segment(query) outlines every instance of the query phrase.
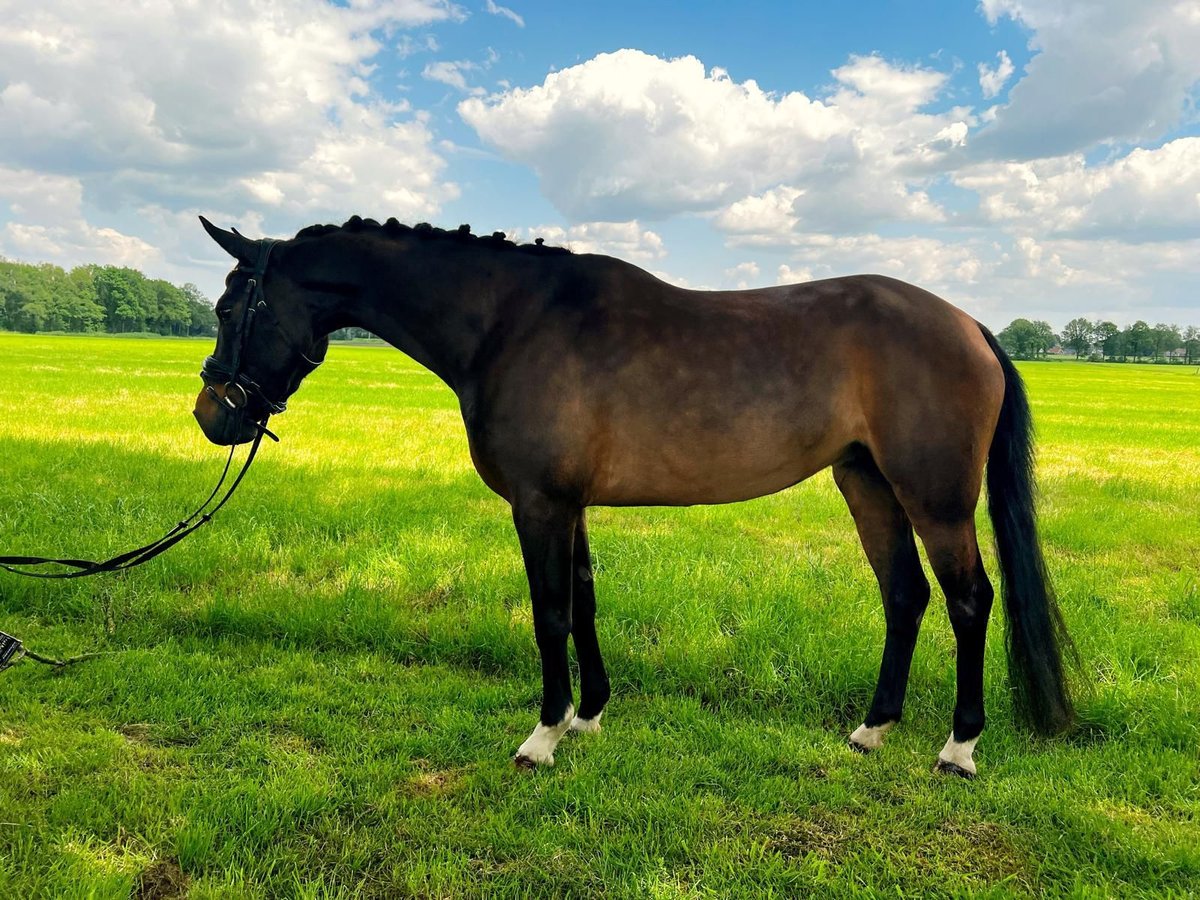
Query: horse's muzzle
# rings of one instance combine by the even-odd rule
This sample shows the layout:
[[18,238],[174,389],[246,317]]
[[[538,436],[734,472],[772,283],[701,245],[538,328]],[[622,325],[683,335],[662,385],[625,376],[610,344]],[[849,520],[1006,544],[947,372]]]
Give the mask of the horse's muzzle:
[[231,409],[223,400],[221,392],[224,388],[207,386],[198,394],[193,414],[205,436],[213,443],[220,446],[248,443],[254,439],[259,430],[245,415]]

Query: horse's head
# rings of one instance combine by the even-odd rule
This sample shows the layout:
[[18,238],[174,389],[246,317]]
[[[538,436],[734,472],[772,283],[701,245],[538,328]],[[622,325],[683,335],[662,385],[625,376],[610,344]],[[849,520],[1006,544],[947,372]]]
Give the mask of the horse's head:
[[287,399],[324,359],[329,339],[314,332],[313,315],[303,291],[281,271],[281,256],[274,241],[249,239],[237,233],[217,228],[201,216],[201,221],[208,234],[238,262],[226,278],[226,288],[216,305],[218,328],[215,352],[205,360],[201,375],[204,382],[193,413],[208,440],[221,446],[249,442],[263,429],[269,416],[284,411]]

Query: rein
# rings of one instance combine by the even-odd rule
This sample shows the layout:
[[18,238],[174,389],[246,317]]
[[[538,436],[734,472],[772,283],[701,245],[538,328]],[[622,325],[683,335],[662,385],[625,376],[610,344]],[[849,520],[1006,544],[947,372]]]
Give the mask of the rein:
[[[262,421],[249,420],[257,431],[242,467],[223,494],[211,508],[230,472],[236,445],[232,445],[219,480],[207,499],[192,513],[155,541],[101,561],[31,556],[0,556],[0,568],[21,576],[49,579],[79,578],[107,572],[120,572],[143,564],[158,556],[210,521],[232,496],[241,483],[256,456],[264,435],[278,442],[278,437],[265,427],[270,415],[284,412],[287,403],[266,398],[260,386],[242,370],[243,356],[257,315],[267,310],[262,284],[270,254],[277,241],[263,239],[259,244],[259,253],[246,289],[246,302],[236,335],[237,340],[232,361],[228,366],[209,356],[204,362],[201,373],[208,395],[236,415],[238,428],[247,420],[246,411],[252,395],[269,411]],[[73,571],[28,571],[24,567],[48,566],[67,567]],[[224,380],[225,396],[219,396],[212,385]]]
[[[159,555],[208,522],[227,502],[240,484],[256,455],[264,433],[265,428],[255,438],[240,471],[216,505],[205,511],[217,496],[229,473],[235,447],[231,449],[218,483],[204,503],[160,538],[145,545],[102,561],[26,556],[0,556],[0,568],[21,576],[48,579],[61,579],[85,577],[106,572],[122,571],[144,564]],[[46,565],[66,566],[74,570],[62,572],[27,571],[18,567]]]

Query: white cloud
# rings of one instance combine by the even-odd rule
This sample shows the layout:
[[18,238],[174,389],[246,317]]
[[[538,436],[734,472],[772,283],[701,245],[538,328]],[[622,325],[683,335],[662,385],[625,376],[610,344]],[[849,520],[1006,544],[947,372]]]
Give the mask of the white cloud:
[[525,28],[525,23],[524,18],[511,9],[497,4],[492,0],[486,0],[485,5],[485,9],[488,13],[501,16],[509,19],[515,23],[518,27]]
[[846,222],[913,213],[933,217],[931,200],[908,186],[935,169],[955,143],[947,129],[964,116],[960,109],[933,116],[920,112],[947,80],[941,73],[892,65],[876,57],[856,57],[833,73],[839,86],[827,100],[815,100],[798,91],[778,96],[762,91],[754,81],[736,83],[721,69],[708,70],[694,57],[665,60],[634,50],[620,50],[549,75],[541,85],[463,101],[458,111],[483,139],[508,158],[528,165],[538,173],[544,194],[570,217],[616,219],[715,209],[782,186],[805,191],[798,215],[841,211]]
[[978,194],[980,214],[987,222],[1045,234],[1117,236],[1129,241],[1175,239],[1200,234],[1200,137],[1178,139],[1155,149],[1136,149],[1110,162],[1089,166],[1081,154],[1029,162],[989,163],[971,167],[953,176],[955,183]]
[[644,228],[636,221],[622,222],[597,222],[579,223],[567,226],[540,226],[528,229],[515,228],[509,237],[515,240],[531,242],[538,238],[544,239],[547,244],[567,247],[576,253],[602,253],[624,259],[645,262],[662,258],[667,254],[662,238],[655,232]]
[[0,218],[11,218],[0,230],[0,255],[51,262],[70,267],[80,263],[101,260],[107,263],[145,268],[161,265],[161,256],[158,250],[145,241],[110,228],[97,228],[87,224],[82,212],[82,186],[78,178],[0,167]]
[[792,284],[805,282],[813,280],[814,277],[810,268],[805,266],[796,267],[786,264],[780,264],[777,269],[776,284]]
[[799,221],[794,209],[795,202],[804,195],[804,190],[784,185],[760,194],[746,197],[731,204],[719,212],[715,220],[718,227],[727,232],[737,234],[772,233],[787,233],[795,229]]
[[996,97],[1001,91],[1014,71],[1014,66],[1005,50],[1001,50],[998,54],[997,64],[993,69],[982,63],[978,64],[979,81],[983,97],[989,99]]
[[935,98],[947,79],[946,74],[927,69],[899,67],[877,56],[853,56],[849,63],[833,71],[833,75],[839,82],[852,88],[863,96],[871,97],[904,110],[915,110],[925,105]]
[[288,228],[305,222],[295,217],[346,211],[347,204],[368,210],[386,195],[398,204],[385,212],[402,216],[426,215],[457,190],[439,178],[444,167],[425,121],[401,104],[383,102],[370,91],[370,61],[380,48],[373,32],[461,17],[461,10],[443,0],[355,0],[345,7],[314,0],[218,0],[198,6],[157,0],[133,5],[98,5],[80,0],[49,0],[7,12],[0,30],[0,159],[10,166],[44,172],[79,173],[87,206],[114,209],[150,206],[235,210],[267,205]]
[[760,271],[758,264],[752,261],[746,261],[725,270],[725,277],[737,289],[741,290],[758,286]]
[[1138,141],[1158,139],[1179,123],[1192,105],[1192,93],[1200,77],[1200,13],[1194,0],[983,0],[982,9],[990,23],[1006,16],[1032,30],[1030,46],[1038,52],[1025,68],[1025,76],[1008,93],[1008,104],[997,111],[994,123],[980,132],[972,145],[975,158],[1035,158],[1061,155],[1109,141]]
[[[987,268],[983,249],[977,241],[952,242],[930,237],[887,237],[875,234],[839,235],[815,234],[797,234],[789,237],[787,243],[809,279],[871,272],[887,275],[935,290],[948,291],[976,282]],[[739,246],[771,246],[763,240],[752,239],[737,242]]]
[[464,93],[480,95],[486,92],[482,88],[474,87],[468,84],[465,73],[481,69],[479,65],[467,60],[458,61],[437,61],[427,64],[422,72],[424,78],[451,86]]

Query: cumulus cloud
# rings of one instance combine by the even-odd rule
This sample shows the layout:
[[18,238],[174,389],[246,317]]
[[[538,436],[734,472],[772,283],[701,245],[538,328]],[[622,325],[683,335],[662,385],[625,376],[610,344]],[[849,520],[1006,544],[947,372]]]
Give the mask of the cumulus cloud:
[[[720,68],[708,69],[695,57],[666,60],[635,50],[620,50],[548,75],[541,85],[463,101],[458,111],[483,139],[509,159],[529,165],[538,173],[544,194],[571,218],[619,219],[715,209],[784,186],[805,192],[795,214],[800,218],[835,208],[857,224],[918,209],[933,218],[928,197],[912,196],[911,182],[934,170],[955,143],[953,126],[963,117],[961,109],[935,115],[920,112],[945,84],[946,75],[921,68],[897,66],[876,57],[855,57],[833,73],[837,83],[829,98],[814,99],[799,91],[777,96],[763,91],[754,81],[736,82]],[[882,180],[885,203],[860,194],[878,192]]]
[[971,144],[975,158],[1033,158],[1065,155],[1107,141],[1137,141],[1159,139],[1182,120],[1200,75],[1200,14],[1195,3],[1167,0],[984,0],[981,8],[990,23],[1006,16],[1031,30],[1030,45],[1037,53],[1025,68],[1025,75],[1009,92],[1007,105],[997,110],[994,123],[982,130]]
[[600,253],[625,259],[644,262],[660,259],[667,254],[662,238],[652,230],[645,229],[636,221],[622,222],[592,222],[578,223],[568,226],[540,226],[528,229],[515,228],[510,236],[515,240],[530,242],[540,237],[548,244],[567,247],[576,253]]
[[52,173],[78,173],[89,205],[112,209],[154,206],[239,210],[264,204],[291,228],[299,217],[356,206],[373,208],[383,196],[396,204],[386,212],[413,217],[428,215],[457,190],[439,177],[444,167],[425,119],[400,104],[384,102],[370,91],[370,59],[381,49],[374,33],[462,16],[459,8],[442,0],[354,0],[344,7],[314,0],[221,0],[199,5],[154,0],[134,5],[98,5],[78,0],[49,0],[10,11],[0,28],[0,157],[11,166]]
[[725,278],[737,289],[742,290],[752,287],[758,286],[760,271],[759,265],[752,261],[746,261],[725,270]]
[[1043,160],[982,164],[965,169],[953,176],[956,184],[978,194],[980,215],[988,223],[1050,235],[1117,237],[1133,242],[1180,239],[1200,234],[1200,137],[1177,139],[1155,149],[1137,149],[1107,163],[1089,165],[1081,153]]
[[998,53],[997,64],[993,69],[982,63],[978,64],[979,81],[983,97],[989,99],[996,97],[1001,91],[1014,71],[1014,66],[1006,51],[1002,50]]
[[734,238],[734,246],[791,251],[795,258],[796,266],[789,264],[779,268],[780,281],[807,280],[869,272],[883,274],[936,289],[944,289],[975,283],[985,270],[984,247],[976,240],[956,242],[921,236],[889,237],[871,233],[844,235],[807,233],[782,236],[753,235]]
[[12,218],[0,230],[0,255],[54,262],[70,267],[84,260],[103,260],[112,264],[151,268],[161,263],[161,253],[145,241],[112,228],[96,228],[87,223],[82,212],[83,188],[78,178],[16,169],[0,166],[0,213]]
[[782,264],[778,266],[776,277],[776,284],[792,284],[810,281],[814,279],[812,271],[809,267],[805,266],[794,267],[788,264]]

